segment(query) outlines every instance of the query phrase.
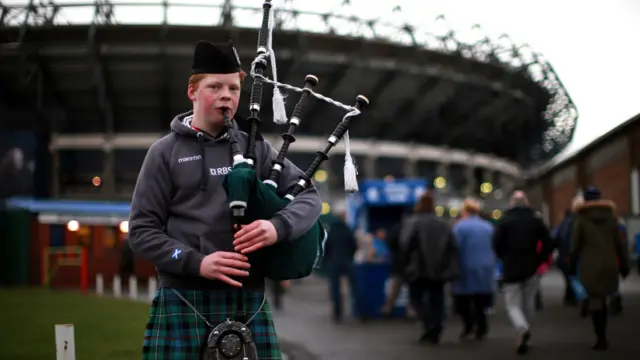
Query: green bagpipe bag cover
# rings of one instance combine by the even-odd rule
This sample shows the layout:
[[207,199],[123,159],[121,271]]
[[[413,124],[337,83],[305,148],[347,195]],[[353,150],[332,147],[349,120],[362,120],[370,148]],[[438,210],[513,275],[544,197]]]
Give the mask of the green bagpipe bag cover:
[[[310,275],[322,256],[323,248],[322,244],[325,236],[325,230],[318,219],[313,227],[300,237],[286,242],[279,242],[269,247],[264,248],[248,255],[253,270],[258,271],[266,277],[277,281],[303,278]],[[246,202],[247,206],[245,210],[244,222],[248,223],[261,219],[267,220],[272,218],[275,214],[287,206],[290,201],[279,196],[272,187],[266,185],[260,180],[255,171],[246,162],[235,166],[224,178],[223,187],[230,202],[237,201]]]

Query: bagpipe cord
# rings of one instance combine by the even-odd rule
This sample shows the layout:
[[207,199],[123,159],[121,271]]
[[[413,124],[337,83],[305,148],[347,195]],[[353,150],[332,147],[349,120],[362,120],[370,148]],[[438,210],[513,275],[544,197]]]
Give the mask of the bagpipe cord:
[[[304,91],[302,88],[279,82],[277,76],[277,72],[276,57],[273,48],[273,30],[275,26],[275,11],[271,10],[269,17],[269,21],[267,41],[267,52],[258,54],[251,64],[250,75],[254,78],[260,78],[263,82],[268,83],[274,86],[273,107],[273,121],[277,124],[286,124],[288,120],[286,114],[286,110],[284,104],[284,100],[279,88],[281,87],[285,89],[301,93]],[[344,135],[345,143],[345,154],[344,175],[345,189],[349,192],[358,192],[357,172],[354,159],[351,155],[349,140],[349,131],[347,130]],[[357,108],[347,105],[323,95],[315,92],[310,89],[306,89],[310,94],[316,98],[348,111],[341,121],[343,121],[352,116],[356,116],[361,113]],[[255,67],[258,62],[269,62],[271,66],[273,76],[272,80],[263,75],[260,75],[255,72]]]
[[[204,315],[203,315],[184,297],[176,290],[172,288],[171,291],[183,301],[187,306],[191,308],[198,317],[208,326],[212,329],[216,327],[209,322]],[[262,310],[266,301],[266,296],[267,295],[263,294],[261,305],[259,307],[245,323],[244,321],[244,325],[248,326],[251,322]],[[237,307],[242,309],[243,314],[246,314],[244,307],[243,292],[241,288],[238,292],[238,300]]]

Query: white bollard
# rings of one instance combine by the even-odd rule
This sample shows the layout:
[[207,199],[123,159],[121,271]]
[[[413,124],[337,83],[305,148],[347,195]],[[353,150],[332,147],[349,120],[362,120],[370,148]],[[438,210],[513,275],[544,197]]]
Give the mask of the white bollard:
[[112,283],[113,289],[113,293],[114,297],[119,298],[122,296],[122,286],[121,279],[119,275],[115,275],[113,279],[113,285]]
[[148,297],[149,301],[153,301],[155,294],[157,290],[157,286],[158,286],[156,277],[154,276],[153,276],[149,278],[148,285]]
[[56,324],[55,327],[56,356],[56,360],[76,360],[75,352],[74,329],[73,324]]
[[138,298],[138,284],[137,279],[136,277],[132,275],[129,279],[129,298],[133,300],[137,300]]
[[103,295],[104,293],[104,279],[102,274],[96,274],[96,293],[99,295]]

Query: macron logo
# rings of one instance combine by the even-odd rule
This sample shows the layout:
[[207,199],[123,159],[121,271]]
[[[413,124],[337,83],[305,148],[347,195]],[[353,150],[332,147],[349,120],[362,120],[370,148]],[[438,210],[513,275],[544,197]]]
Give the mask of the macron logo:
[[192,161],[201,160],[202,158],[202,156],[201,155],[197,155],[195,156],[186,157],[180,158],[178,159],[178,163],[183,163]]

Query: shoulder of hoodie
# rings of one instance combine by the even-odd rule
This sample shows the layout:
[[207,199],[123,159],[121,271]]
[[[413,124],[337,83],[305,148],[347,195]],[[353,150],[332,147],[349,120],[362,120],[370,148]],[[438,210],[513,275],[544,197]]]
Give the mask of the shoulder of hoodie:
[[175,147],[179,140],[178,135],[174,132],[170,132],[154,142],[149,148],[147,152],[147,156],[159,156],[163,158],[163,160],[168,161],[175,148]]
[[[257,146],[256,149],[259,155],[263,158],[268,155],[270,151],[277,151],[273,146],[271,142],[262,136],[262,135],[259,131],[256,138],[256,142]],[[237,130],[237,135],[243,139],[244,141],[248,141],[249,135],[248,133],[240,129]]]
[[[256,150],[259,151],[261,156],[265,156],[270,148],[273,148],[272,144],[266,139],[265,139],[259,131],[258,134],[256,138],[256,142],[257,146]],[[248,141],[249,135],[248,133],[240,129],[238,129],[236,133],[237,135],[245,141]],[[267,152],[262,152],[263,148]]]
[[[236,134],[240,136],[244,139],[248,139],[249,138],[249,134],[247,132],[240,129],[237,129]],[[267,140],[263,138],[261,134],[259,132],[256,138],[256,142],[259,143],[263,142],[267,142]]]
[[[268,140],[264,138],[262,134],[261,134],[259,130],[258,133],[256,137],[256,143],[261,143],[266,145],[267,144],[271,144]],[[237,130],[237,134],[243,138],[243,139],[248,140],[249,136],[249,134],[245,131],[240,128]]]

